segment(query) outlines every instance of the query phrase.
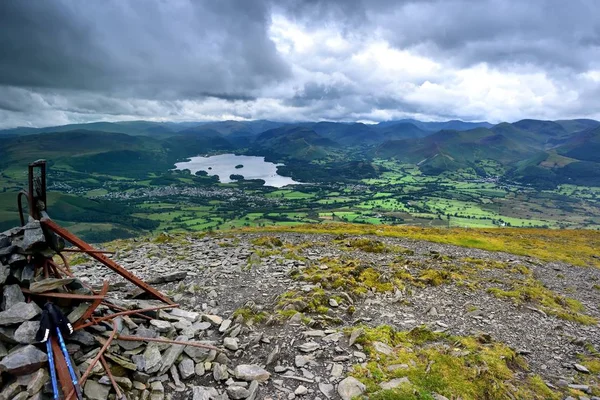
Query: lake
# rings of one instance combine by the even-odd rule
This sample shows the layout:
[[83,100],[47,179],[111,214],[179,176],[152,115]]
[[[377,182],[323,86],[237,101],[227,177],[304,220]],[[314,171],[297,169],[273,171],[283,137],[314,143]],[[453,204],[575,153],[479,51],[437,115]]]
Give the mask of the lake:
[[[300,184],[291,178],[283,176],[277,174],[277,166],[282,164],[277,164],[265,161],[264,157],[238,155],[230,154],[219,155],[206,157],[201,156],[191,157],[189,161],[174,164],[178,170],[189,169],[193,175],[198,171],[204,170],[210,175],[219,175],[219,182],[226,183],[232,182],[229,176],[233,174],[242,175],[246,179],[260,179],[264,180],[266,186],[281,187],[293,184]],[[239,165],[243,165],[243,168],[234,168]]]

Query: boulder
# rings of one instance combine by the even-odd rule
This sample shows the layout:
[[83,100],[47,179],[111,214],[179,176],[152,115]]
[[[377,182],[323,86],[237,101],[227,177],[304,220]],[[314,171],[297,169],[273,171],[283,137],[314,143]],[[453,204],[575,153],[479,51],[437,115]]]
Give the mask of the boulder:
[[22,348],[15,350],[0,361],[0,372],[6,372],[13,375],[22,375],[34,372],[47,363],[48,359],[46,353],[41,351],[33,345],[27,345]]
[[343,400],[350,400],[356,396],[362,395],[366,391],[366,386],[355,378],[353,377],[347,377],[339,383],[338,388],[338,393]]
[[25,321],[17,328],[14,334],[14,340],[22,344],[32,344],[36,343],[36,334],[40,327],[40,321]]
[[255,381],[263,382],[267,381],[270,377],[270,373],[258,365],[254,364],[242,364],[235,367],[234,374],[237,379],[248,381]]
[[95,381],[91,380],[87,380],[84,386],[84,393],[86,398],[92,400],[104,400],[108,399],[109,391],[110,393],[111,386],[101,384]]
[[33,252],[37,250],[41,250],[47,247],[45,237],[39,221],[35,220],[30,222],[24,226],[24,230],[23,239],[21,244],[22,248],[25,252],[29,253]]
[[9,285],[4,286],[2,296],[2,300],[0,306],[2,310],[7,310],[17,303],[21,302],[25,302],[25,298],[23,294],[19,285],[15,284]]
[[35,317],[41,313],[41,309],[34,303],[19,302],[19,303],[14,304],[9,310],[0,312],[0,326],[10,325],[15,324],[19,324],[25,321],[27,321]]

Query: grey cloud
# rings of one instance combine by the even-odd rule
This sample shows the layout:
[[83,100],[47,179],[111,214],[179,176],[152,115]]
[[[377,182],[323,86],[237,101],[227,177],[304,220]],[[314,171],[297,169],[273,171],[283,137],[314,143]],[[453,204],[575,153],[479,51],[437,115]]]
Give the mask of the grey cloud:
[[191,1],[181,0],[162,2],[56,0],[48,1],[23,0],[0,2],[0,78],[0,84],[19,87],[71,89],[99,91],[116,95],[149,98],[193,98],[219,93],[218,97],[251,98],[254,91],[266,84],[289,77],[289,67],[280,57],[267,34],[268,8],[262,1]]
[[313,0],[309,1],[293,1],[284,9],[297,19],[314,26],[323,22],[319,15],[335,16],[331,22],[340,26],[340,32],[369,35],[376,30],[393,45],[401,49],[412,48],[428,56],[448,58],[463,66],[486,62],[496,65],[506,65],[522,63],[586,70],[590,65],[598,65],[600,54],[600,30],[599,5],[596,0],[549,0],[529,1],[495,0]]

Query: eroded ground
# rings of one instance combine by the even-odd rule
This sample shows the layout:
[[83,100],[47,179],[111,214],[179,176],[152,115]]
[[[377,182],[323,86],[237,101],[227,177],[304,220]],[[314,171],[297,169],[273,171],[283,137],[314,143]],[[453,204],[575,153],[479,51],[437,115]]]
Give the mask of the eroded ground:
[[[254,233],[200,237],[187,235],[158,237],[109,245],[119,249],[114,257],[134,274],[147,278],[187,270],[186,280],[157,286],[186,308],[243,322],[239,350],[226,353],[229,368],[242,363],[266,364],[272,378],[260,387],[257,398],[339,398],[339,382],[347,376],[354,376],[366,386],[362,389],[369,398],[404,399],[460,398],[465,399],[542,399],[600,395],[600,307],[600,269],[538,260],[533,258],[406,239],[285,233],[281,234]],[[110,271],[82,262],[74,267],[78,274],[96,282],[104,278],[120,282]],[[216,383],[210,370],[186,384],[223,388],[225,383]],[[217,340],[222,336],[217,330],[200,332],[196,339]],[[191,390],[171,393],[174,399],[191,397]],[[125,293],[130,287],[119,288]]]

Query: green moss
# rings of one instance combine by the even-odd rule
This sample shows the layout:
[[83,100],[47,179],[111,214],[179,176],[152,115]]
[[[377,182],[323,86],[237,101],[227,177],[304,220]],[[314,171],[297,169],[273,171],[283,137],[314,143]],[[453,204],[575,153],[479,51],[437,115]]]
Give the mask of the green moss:
[[258,312],[250,307],[243,307],[236,310],[233,314],[234,317],[242,316],[245,322],[247,322],[252,320],[257,323],[264,321],[268,315],[267,313],[262,311]]
[[600,291],[600,285],[596,284],[595,283],[592,287],[593,289],[598,290]]
[[542,283],[532,278],[524,280],[517,280],[512,283],[512,290],[505,290],[497,288],[491,288],[487,290],[497,297],[508,298],[517,303],[521,303],[532,302],[540,306],[543,311],[558,318],[576,322],[586,325],[596,325],[597,319],[582,313],[586,309],[579,301],[559,295],[544,287]]
[[274,236],[262,236],[251,240],[251,243],[257,246],[270,247],[270,248],[277,247],[281,247],[283,246],[283,242],[278,238]]
[[403,278],[406,278],[406,271],[398,270],[391,268],[390,273],[383,275],[380,270],[369,264],[353,259],[345,259],[323,258],[320,265],[314,265],[308,268],[304,269],[302,273],[298,271],[292,274],[292,278],[314,283],[319,283],[326,289],[338,289],[356,295],[361,295],[366,293],[371,290],[379,293],[383,293],[393,291],[396,287],[404,288]]
[[[369,353],[374,354],[373,341],[381,341],[395,348],[393,354],[387,356],[378,353],[367,364],[355,365],[351,373],[366,385],[368,399],[433,399],[435,393],[451,398],[496,400],[509,398],[530,399],[560,399],[560,394],[549,389],[539,377],[533,376],[522,380],[522,374],[527,368],[526,362],[507,346],[501,343],[491,341],[489,337],[455,336],[433,332],[423,327],[416,328],[410,331],[396,331],[387,325],[374,328],[362,327],[365,332],[358,340]],[[407,377],[409,382],[393,390],[382,391],[379,384],[400,377]],[[409,368],[389,369],[391,364],[406,364]]]

